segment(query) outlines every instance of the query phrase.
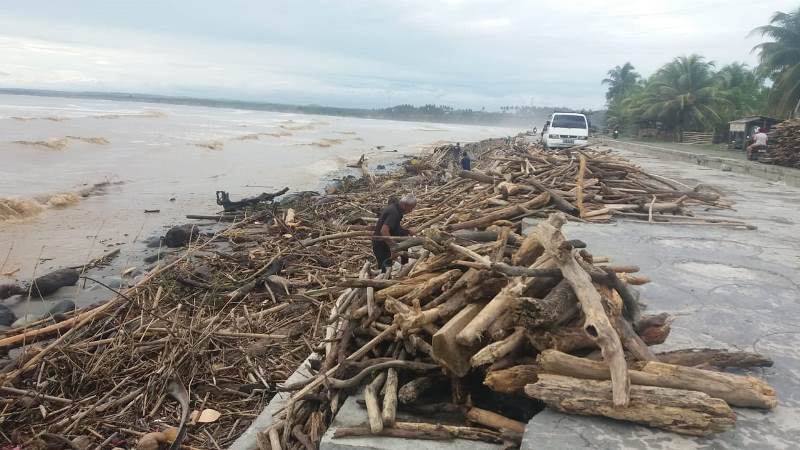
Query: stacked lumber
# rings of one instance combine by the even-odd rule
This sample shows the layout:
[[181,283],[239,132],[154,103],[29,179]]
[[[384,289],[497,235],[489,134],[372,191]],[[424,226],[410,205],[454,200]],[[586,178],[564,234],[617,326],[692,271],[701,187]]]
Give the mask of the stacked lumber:
[[789,119],[775,126],[770,133],[769,145],[768,147],[769,161],[774,164],[789,167],[800,168],[800,119]]
[[[196,448],[226,448],[245,430],[296,367],[312,352],[319,354],[313,379],[302,386],[281,386],[296,392],[281,418],[263,435],[271,448],[310,448],[318,442],[345,396],[367,382],[365,406],[370,413],[369,434],[478,439],[497,442],[517,439],[525,418],[479,402],[470,381],[477,379],[510,402],[519,398],[541,371],[535,357],[549,349],[612,362],[608,380],[598,377],[578,383],[610,383],[613,405],[633,404],[638,394],[633,364],[651,357],[646,346],[663,342],[670,330],[668,315],[639,316],[638,305],[625,287],[648,282],[634,267],[601,265],[602,259],[580,250],[584,243],[563,240],[559,230],[565,213],[570,220],[603,221],[618,218],[690,225],[747,226],[741,222],[694,217],[693,210],[731,207],[719,194],[703,186],[693,187],[648,173],[608,151],[583,148],[552,153],[520,140],[494,139],[464,146],[475,158],[476,171],[458,172],[451,146],[442,146],[400,172],[371,176],[365,164],[357,164],[364,177],[347,179],[333,195],[269,193],[212,218],[229,226],[193,236],[189,249],[160,260],[136,286],[113,294],[108,301],[69,313],[56,323],[50,319],[0,333],[0,351],[9,357],[0,361],[1,443],[26,448],[55,448],[79,441],[95,447],[133,447],[136,440]],[[419,206],[402,220],[417,235],[395,240],[394,252],[407,254],[412,262],[388,275],[373,272],[372,229],[389,198],[415,192]],[[759,356],[704,350],[658,355],[662,363],[677,365],[747,365],[770,363]],[[469,427],[396,421],[397,408],[429,413],[447,410],[469,421]],[[444,381],[453,399],[437,406],[418,402]],[[540,232],[523,237],[523,218],[541,218]],[[569,279],[584,273],[591,279],[575,287]],[[337,432],[357,436],[365,428]],[[540,401],[556,402],[539,393]],[[575,374],[556,374],[580,380]]]

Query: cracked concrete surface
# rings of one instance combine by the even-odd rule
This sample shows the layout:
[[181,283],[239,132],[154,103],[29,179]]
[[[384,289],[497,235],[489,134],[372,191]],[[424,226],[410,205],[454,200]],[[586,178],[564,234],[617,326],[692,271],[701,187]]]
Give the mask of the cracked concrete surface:
[[669,312],[677,316],[666,344],[655,347],[656,352],[691,347],[709,347],[756,351],[771,357],[775,362],[773,367],[753,370],[748,373],[764,378],[777,390],[780,405],[771,412],[736,408],[737,425],[734,430],[709,438],[693,438],[596,417],[570,416],[547,410],[534,417],[527,426],[522,447],[529,450],[588,448],[607,449],[639,448],[652,449],[791,449],[800,447],[800,325],[800,243],[800,189],[751,176],[721,171],[628,150],[618,150],[622,154],[649,171],[694,185],[700,183],[712,185],[736,202],[734,211],[707,212],[757,225],[757,230],[620,222],[602,225],[571,223],[564,228],[569,238],[585,240],[594,256],[610,256],[614,263],[640,265],[641,272],[654,280],[639,289],[650,313]]

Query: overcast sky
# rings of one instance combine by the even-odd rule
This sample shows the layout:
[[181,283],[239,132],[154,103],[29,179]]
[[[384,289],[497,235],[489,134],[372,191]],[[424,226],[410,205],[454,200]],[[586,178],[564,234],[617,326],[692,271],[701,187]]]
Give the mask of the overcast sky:
[[0,87],[8,87],[131,92],[229,98],[302,104],[377,107],[406,103],[432,103],[494,110],[503,105],[540,105],[601,108],[605,89],[600,82],[609,68],[630,60],[641,74],[649,74],[676,55],[698,53],[722,65],[733,61],[756,62],[750,51],[760,38],[746,38],[752,28],[767,23],[773,12],[794,10],[800,2],[783,0],[637,0],[619,1],[585,0],[538,1],[530,0],[357,0],[343,1],[307,0],[194,0],[190,1],[148,0],[4,0],[0,6]]

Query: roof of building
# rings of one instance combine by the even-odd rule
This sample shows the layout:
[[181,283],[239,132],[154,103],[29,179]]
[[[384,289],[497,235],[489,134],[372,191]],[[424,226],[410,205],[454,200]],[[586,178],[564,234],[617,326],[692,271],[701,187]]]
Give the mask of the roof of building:
[[734,120],[728,123],[745,123],[761,121],[766,121],[770,122],[775,123],[781,122],[781,120],[765,116],[749,116],[751,117],[746,117]]

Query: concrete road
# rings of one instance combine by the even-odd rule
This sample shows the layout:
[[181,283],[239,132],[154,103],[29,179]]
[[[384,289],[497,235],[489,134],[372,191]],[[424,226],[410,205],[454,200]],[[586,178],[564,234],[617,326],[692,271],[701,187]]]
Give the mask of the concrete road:
[[800,189],[747,175],[726,172],[672,159],[628,150],[618,151],[649,171],[694,185],[698,183],[711,184],[735,202],[735,211],[718,212],[719,216],[746,221],[758,227],[755,231],[712,227],[641,224],[622,221],[606,225],[570,223],[565,229],[569,238],[585,240],[594,255],[611,257],[615,264],[637,264],[654,281],[640,289],[650,313],[669,312],[677,316],[666,344],[654,348],[659,351],[693,347],[708,347],[758,351],[774,359],[774,367],[749,371],[769,382],[778,392],[780,406],[771,411],[736,409],[738,423],[735,429],[712,438],[692,438],[600,418],[566,415],[546,410],[528,423],[522,448],[530,450],[591,448],[604,449],[719,449],[735,448],[760,449],[800,449],[800,257]]

